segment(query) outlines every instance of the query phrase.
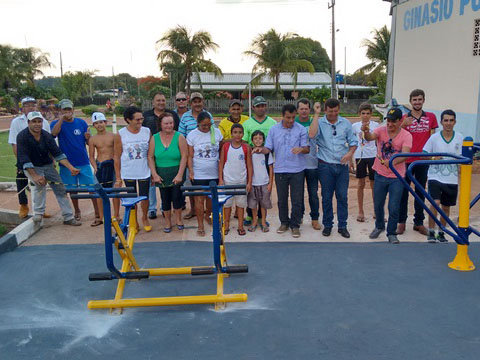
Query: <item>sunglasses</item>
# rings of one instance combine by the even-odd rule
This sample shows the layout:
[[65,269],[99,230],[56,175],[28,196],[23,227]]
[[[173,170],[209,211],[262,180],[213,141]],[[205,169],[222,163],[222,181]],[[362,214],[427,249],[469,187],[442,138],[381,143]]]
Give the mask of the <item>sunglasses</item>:
[[337,134],[336,130],[336,126],[335,125],[331,125],[333,130],[333,136],[336,136]]
[[188,99],[184,98],[177,98],[176,101],[185,101]]

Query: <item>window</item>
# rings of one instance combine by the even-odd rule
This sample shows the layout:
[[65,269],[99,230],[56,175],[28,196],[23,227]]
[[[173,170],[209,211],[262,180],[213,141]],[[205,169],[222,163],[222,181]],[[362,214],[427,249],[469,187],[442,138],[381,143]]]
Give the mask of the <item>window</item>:
[[474,22],[474,27],[473,46],[473,56],[480,56],[480,19],[475,19]]

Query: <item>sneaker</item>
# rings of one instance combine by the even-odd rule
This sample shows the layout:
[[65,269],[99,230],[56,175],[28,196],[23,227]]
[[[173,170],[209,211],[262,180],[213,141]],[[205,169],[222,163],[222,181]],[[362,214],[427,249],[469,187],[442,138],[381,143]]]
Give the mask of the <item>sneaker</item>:
[[299,228],[293,228],[291,229],[292,235],[295,238],[299,238],[301,234]]
[[43,219],[43,215],[41,214],[37,214],[35,215],[34,215],[32,219],[34,223],[41,223],[42,219]]
[[346,238],[350,238],[350,234],[346,228],[340,228],[339,227],[338,232],[342,237]]
[[80,222],[73,218],[74,219],[67,220],[62,223],[65,225],[76,226],[80,226],[81,224],[81,222]]
[[437,240],[441,243],[447,243],[448,241],[448,239],[446,239],[444,234],[443,232],[439,232],[437,236]]
[[327,237],[331,235],[332,227],[325,227],[322,232],[322,235]]
[[21,219],[22,217],[22,219],[27,217],[29,212],[29,208],[28,205],[20,205],[19,214],[18,214]]
[[429,231],[428,233],[427,242],[430,243],[436,243],[435,231]]
[[289,227],[286,225],[282,225],[277,229],[277,233],[281,234],[284,233],[289,230]]
[[387,240],[388,238],[389,243],[394,244],[399,244],[399,239],[398,241],[397,235],[387,235]]
[[156,219],[157,217],[157,215],[155,211],[149,211],[148,216],[149,219]]
[[369,238],[372,239],[377,239],[379,236],[384,230],[385,229],[380,229],[376,228],[370,233]]

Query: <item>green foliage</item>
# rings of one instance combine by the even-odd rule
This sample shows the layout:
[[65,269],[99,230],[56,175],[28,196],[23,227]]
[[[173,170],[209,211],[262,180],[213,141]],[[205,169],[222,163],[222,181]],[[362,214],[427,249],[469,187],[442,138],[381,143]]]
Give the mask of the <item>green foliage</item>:
[[377,88],[375,91],[374,95],[369,98],[370,103],[383,104],[385,103],[386,86],[387,78],[387,74],[384,72],[380,72],[377,76],[376,78]]
[[5,225],[4,224],[0,224],[0,237],[7,233],[7,229]]
[[367,48],[366,56],[371,62],[358,70],[360,70],[366,73],[373,73],[377,74],[381,72],[386,70],[388,65],[389,50],[390,44],[390,32],[386,26],[386,25],[379,29],[374,29],[372,32],[373,36],[373,40],[363,39],[362,46]]
[[83,108],[82,107],[82,112],[86,115],[91,116],[93,113],[98,111],[98,106],[94,105],[89,105]]
[[16,109],[16,105],[15,102],[12,97],[8,94],[7,94],[0,98],[0,106],[6,108],[8,112]]
[[114,108],[114,113],[117,115],[122,115],[122,117],[125,110],[125,107],[119,105]]
[[75,102],[79,98],[83,96],[92,95],[91,91],[93,84],[93,79],[92,77],[95,71],[77,71],[75,72],[68,72],[64,74],[61,80],[62,87],[64,88],[66,96],[70,99]]
[[312,90],[306,91],[301,92],[301,97],[309,99],[312,103],[319,102],[323,104],[331,95],[331,93],[330,89],[325,86],[323,86],[320,88],[318,87]]
[[326,51],[319,42],[310,38],[299,37],[295,37],[288,40],[287,41],[291,47],[295,50],[294,57],[299,60],[303,59],[309,61],[313,65],[315,72],[322,72],[331,73],[331,61]]

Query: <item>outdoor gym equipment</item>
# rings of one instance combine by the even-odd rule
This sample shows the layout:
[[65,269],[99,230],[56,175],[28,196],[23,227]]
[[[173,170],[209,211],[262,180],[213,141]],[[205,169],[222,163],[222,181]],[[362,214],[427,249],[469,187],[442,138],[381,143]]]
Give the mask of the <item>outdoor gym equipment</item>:
[[[470,202],[473,157],[475,150],[480,150],[480,143],[474,143],[472,137],[466,137],[463,142],[462,147],[462,155],[446,153],[400,153],[395,155],[390,159],[389,166],[405,187],[423,207],[429,215],[433,217],[435,221],[443,231],[453,237],[457,244],[457,253],[453,261],[448,264],[451,269],[462,271],[471,271],[476,268],[468,256],[469,236],[472,233],[480,237],[480,232],[469,225],[469,211],[480,198],[480,193]],[[420,165],[440,165],[442,164],[459,164],[461,169],[459,189],[459,217],[458,226],[448,217],[427,192],[412,175],[413,167]],[[446,221],[453,231],[451,231],[442,225],[440,221],[434,216],[430,209],[420,198],[413,189],[394,167],[392,163],[395,158],[402,157],[434,157],[450,158],[452,159],[430,160],[417,160],[410,164],[409,168],[406,172],[406,176],[414,183],[416,189],[418,189]]]
[[[182,190],[204,190],[200,192],[185,192],[185,195],[202,196],[208,195],[212,198],[213,214],[213,248],[214,266],[208,266],[165,268],[140,268],[133,254],[133,248],[137,231],[136,204],[148,198],[134,193],[123,193],[127,191],[135,191],[134,188],[104,188],[98,184],[93,187],[68,188],[66,192],[77,193],[82,192],[87,194],[71,194],[73,199],[101,198],[103,202],[104,214],[105,255],[108,272],[102,273],[93,273],[89,275],[89,281],[112,280],[117,279],[118,283],[115,298],[111,300],[92,300],[88,302],[88,309],[108,308],[121,310],[127,307],[164,306],[173,305],[200,304],[214,303],[216,310],[224,308],[227,302],[247,302],[247,294],[224,294],[224,278],[233,273],[248,273],[248,265],[228,265],[226,255],[222,222],[223,216],[223,205],[227,199],[234,195],[246,195],[245,186],[218,186],[212,181],[209,186],[199,186],[183,187]],[[213,275],[216,274],[217,282],[216,294],[206,295],[122,299],[126,280],[135,280],[146,279],[152,276],[179,275]],[[122,198],[122,204],[125,208],[124,221],[120,223],[115,217],[111,217],[111,211],[109,198]],[[120,270],[115,266],[113,252],[114,246],[122,259],[122,264]],[[112,236],[112,226],[116,234]]]

